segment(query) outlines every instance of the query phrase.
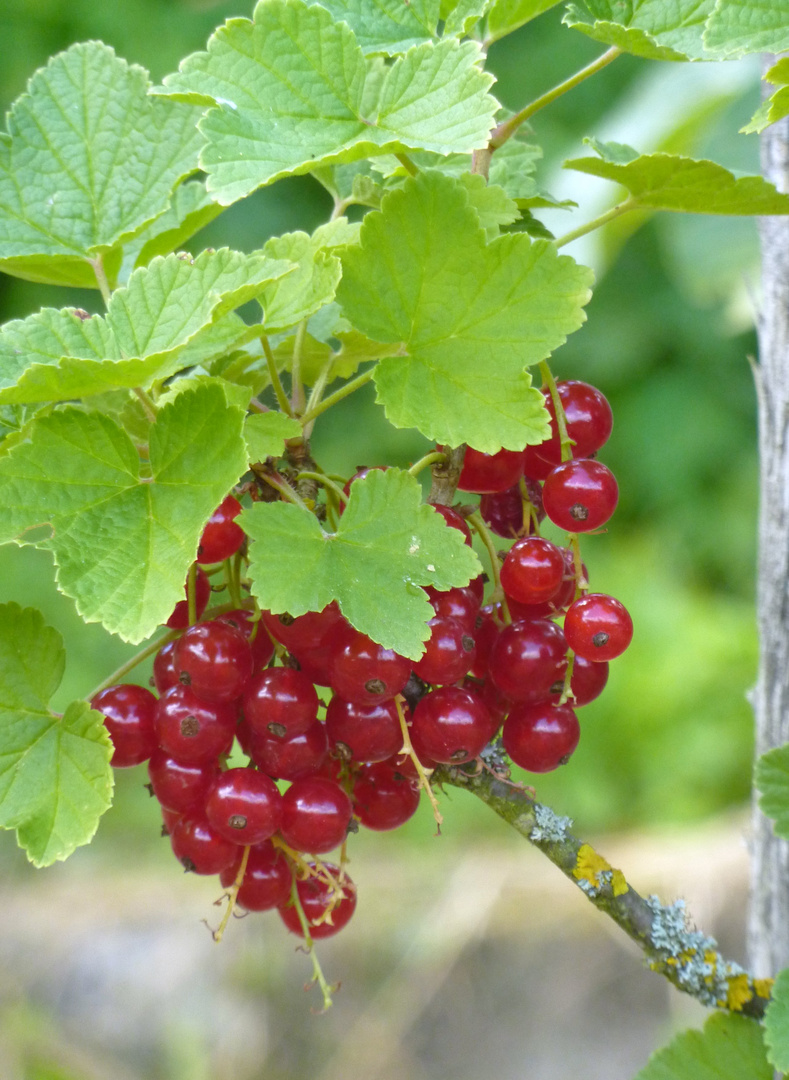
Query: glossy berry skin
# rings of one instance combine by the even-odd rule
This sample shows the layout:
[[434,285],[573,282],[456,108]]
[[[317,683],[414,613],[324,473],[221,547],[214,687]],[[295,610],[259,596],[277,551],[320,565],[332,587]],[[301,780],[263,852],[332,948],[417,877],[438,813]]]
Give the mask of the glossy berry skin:
[[286,780],[296,780],[316,772],[325,763],[329,748],[325,724],[316,720],[306,732],[298,736],[281,738],[270,735],[264,737],[248,731],[242,736],[243,724],[239,728],[239,740],[256,765],[270,777]]
[[264,610],[262,617],[266,627],[274,639],[285,645],[287,649],[293,652],[318,648],[333,637],[339,625],[346,625],[338,606],[333,602],[319,612],[308,612],[296,618],[287,613],[275,614]]
[[[575,596],[577,583],[572,548],[560,548],[564,562],[564,569],[561,586],[556,594],[549,600],[541,603],[533,604],[522,603],[516,600],[512,596],[508,596],[508,604],[511,616],[514,621],[525,619],[552,618],[564,611],[572,602]],[[587,578],[586,566],[582,564],[582,575]]]
[[547,516],[558,527],[572,533],[588,532],[597,529],[607,522],[615,511],[618,500],[618,486],[612,472],[600,462],[588,459],[579,459],[566,462],[553,470],[546,480],[543,489],[543,505]]
[[450,507],[441,504],[429,503],[433,510],[440,514],[448,525],[460,531],[464,537],[465,542],[468,546],[472,545],[471,531],[465,519],[457,511]]
[[305,733],[317,719],[319,700],[313,684],[304,672],[291,668],[272,668],[252,678],[242,695],[242,709],[249,729],[262,736],[291,737]]
[[154,659],[152,682],[160,696],[179,683],[179,673],[175,666],[174,659],[174,652],[176,641],[169,641],[157,653]]
[[400,773],[388,762],[362,766],[358,773],[353,788],[354,811],[361,824],[367,828],[376,831],[386,831],[400,827],[415,813],[420,801],[420,794],[417,784]]
[[469,586],[459,587],[444,591],[439,591],[428,585],[425,590],[436,615],[455,619],[471,631],[475,626],[480,604],[476,591]]
[[556,624],[547,620],[540,619],[531,621],[519,621],[503,628],[492,648],[489,661],[489,673],[497,688],[509,699],[516,702],[531,702],[543,700],[549,695],[553,686],[565,678],[567,646],[563,632]]
[[117,684],[97,693],[91,701],[91,708],[103,713],[104,722],[113,744],[112,766],[116,768],[131,767],[148,760],[157,747],[157,741],[154,724],[157,701],[156,697],[146,688],[135,684]]
[[179,684],[161,697],[157,703],[155,725],[159,746],[178,761],[195,764],[207,763],[230,749],[236,725],[236,708],[231,704],[205,702],[188,687]]
[[336,695],[331,700],[326,711],[326,730],[330,743],[335,749],[335,753],[345,760],[364,762],[378,762],[386,760],[399,750],[403,744],[403,737],[395,701],[391,700],[370,706],[362,706],[350,703]]
[[419,678],[432,685],[442,685],[454,683],[465,676],[473,665],[476,653],[474,639],[467,627],[459,620],[446,616],[437,616],[427,622],[432,634],[425,644],[425,653],[414,665],[413,670]]
[[565,571],[565,562],[562,550],[550,541],[540,537],[532,536],[519,539],[507,554],[501,568],[501,583],[506,595],[524,604],[536,604],[550,601],[561,588]]
[[204,528],[198,547],[197,561],[205,565],[224,561],[238,551],[245,539],[245,534],[234,520],[242,510],[242,506],[232,495],[228,495],[214,512]]
[[478,697],[466,690],[458,687],[444,686],[426,695],[414,709],[411,730],[412,743],[418,756],[422,762],[426,756],[436,762],[458,764],[474,759],[489,741],[492,721],[489,711]]
[[152,754],[148,764],[148,774],[153,793],[163,808],[179,814],[193,814],[203,806],[207,792],[215,776],[219,775],[219,767],[215,759],[201,764],[191,764],[179,761],[169,755],[164,750],[158,749]]
[[193,817],[183,816],[175,822],[170,837],[174,854],[187,871],[203,875],[219,874],[234,861],[238,850],[238,846],[218,835],[203,817]]
[[[296,883],[297,892],[309,927],[310,935],[313,939],[321,939],[333,936],[346,926],[356,909],[356,886],[346,874],[341,881],[343,897],[331,904],[336,894],[323,877],[311,876]],[[278,911],[287,929],[292,933],[303,936],[303,930],[295,907],[286,904],[279,907]],[[339,867],[330,863],[323,863],[324,866],[335,880],[339,880]],[[330,921],[323,921],[327,910],[331,910]],[[313,870],[315,864],[310,864]]]
[[[195,618],[199,619],[207,606],[211,590],[210,581],[206,574],[198,567],[195,576]],[[165,624],[172,629],[184,629],[189,625],[188,608],[188,599],[179,601]],[[184,588],[186,594],[188,591],[188,580]]]
[[542,521],[545,515],[542,505],[541,486],[535,481],[525,477],[522,479],[529,497],[525,502],[520,483],[501,492],[483,495],[480,500],[480,513],[489,528],[498,535],[510,539],[533,533],[533,524],[529,504],[533,507],[538,521]]
[[364,705],[372,705],[392,698],[402,690],[411,674],[412,665],[410,660],[378,644],[352,628],[339,635],[331,651],[332,688],[345,700]]
[[540,457],[538,453],[539,446],[527,446],[523,452],[523,460],[524,476],[529,480],[535,483],[545,480],[555,466],[551,463]]
[[220,703],[229,702],[239,697],[252,676],[253,664],[251,649],[243,633],[228,624],[215,620],[189,627],[177,643],[173,654],[174,664],[179,673],[179,681],[193,690],[205,702]]
[[568,610],[565,620],[565,634],[569,646],[577,655],[594,662],[611,660],[622,654],[631,642],[633,633],[633,623],[628,611],[620,601],[606,594],[590,593],[575,601]]
[[490,654],[494,644],[498,637],[501,630],[501,624],[494,619],[493,605],[487,605],[479,611],[473,634],[475,642],[475,660],[470,670],[470,674],[478,678],[483,679],[487,676]]
[[591,662],[576,654],[573,665],[570,687],[574,700],[571,704],[575,707],[582,707],[599,697],[606,685],[609,673],[608,663],[604,661]]
[[[249,911],[261,911],[270,910],[286,903],[290,895],[292,880],[290,865],[284,855],[267,840],[250,848],[244,877],[238,892],[237,901],[239,906]],[[224,888],[229,888],[234,882],[240,867],[243,852],[239,851],[236,860],[220,873],[220,882]]]
[[326,687],[331,686],[331,645],[327,643],[316,648],[308,649],[300,649],[296,652],[291,650],[290,654],[300,670],[313,684]]
[[263,670],[270,662],[274,654],[274,643],[267,631],[262,619],[254,620],[253,613],[245,609],[238,609],[219,616],[216,621],[226,623],[241,632],[250,645],[253,661],[253,671],[258,672]]
[[467,447],[458,484],[458,490],[483,494],[503,491],[517,483],[523,472],[523,452],[503,449],[491,455]]
[[205,811],[209,823],[218,834],[226,839],[243,846],[257,844],[270,838],[279,828],[282,816],[282,797],[275,783],[268,775],[251,768],[233,768],[220,773],[214,779],[206,796]]
[[[571,451],[573,458],[584,458],[596,453],[607,441],[613,428],[613,415],[608,401],[599,390],[587,383],[575,380],[557,382],[557,389],[565,416],[568,435],[574,442]],[[551,437],[535,448],[537,455],[556,466],[561,463],[561,449],[552,395],[544,389],[547,409],[551,416]]]
[[505,749],[514,763],[530,772],[541,773],[551,771],[568,760],[578,744],[580,733],[578,721],[573,709],[567,706],[555,706],[549,703],[515,705],[505,721],[502,730],[502,741]]
[[282,798],[282,814],[280,832],[285,842],[294,850],[316,854],[328,852],[343,842],[352,816],[352,804],[346,793],[338,784],[324,777],[311,776],[294,781]]

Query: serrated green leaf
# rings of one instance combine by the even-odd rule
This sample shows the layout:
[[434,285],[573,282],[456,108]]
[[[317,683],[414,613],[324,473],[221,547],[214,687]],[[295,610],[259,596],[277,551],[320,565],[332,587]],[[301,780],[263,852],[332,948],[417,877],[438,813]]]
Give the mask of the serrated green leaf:
[[19,843],[35,866],[46,866],[71,854],[76,847],[88,842],[95,833],[100,817],[110,804],[114,777],[109,763],[113,750],[100,713],[91,711],[86,702],[71,703],[61,718],[49,712],[49,700],[61,681],[66,657],[60,635],[45,624],[40,612],[11,603],[0,605],[0,828],[16,829]]
[[716,58],[732,58],[755,52],[780,53],[789,50],[789,0],[718,0],[704,30],[704,45],[716,54]]
[[271,260],[294,264],[296,270],[286,278],[267,287],[257,298],[264,311],[264,325],[268,334],[281,332],[307,319],[333,300],[341,274],[340,260],[332,253],[335,248],[358,242],[360,224],[349,224],[346,218],[340,217],[319,227],[311,236],[304,232],[294,232],[270,239],[265,245],[264,252]]
[[95,41],[76,45],[57,55],[31,78],[26,92],[14,103],[7,117],[9,137],[0,141],[0,270],[34,281],[94,288],[98,285],[90,259],[101,255],[112,285],[120,264],[121,246],[168,209],[171,193],[178,182],[196,170],[201,137],[195,128],[200,110],[149,97],[147,72],[116,57],[112,49]]
[[480,175],[467,173],[460,176],[460,181],[466,188],[470,204],[477,212],[480,224],[485,231],[487,239],[491,240],[498,236],[501,228],[518,220],[520,214],[517,204],[509,198],[501,187],[492,183],[488,184]]
[[789,58],[783,57],[764,74],[764,80],[780,88],[763,102],[748,124],[739,130],[743,133],[761,133],[765,128],[789,115]]
[[302,434],[302,428],[298,421],[281,413],[272,411],[265,413],[255,413],[246,418],[244,426],[244,436],[247,446],[248,458],[250,462],[263,462],[269,457],[278,457],[282,455],[286,439],[299,438]]
[[[564,162],[564,167],[617,182],[627,189],[638,207],[689,213],[741,215],[789,214],[789,196],[777,192],[774,186],[759,176],[744,176],[739,178],[719,164],[706,160],[697,160],[674,154],[656,153],[642,155],[625,164],[598,158],[582,158]],[[606,144],[597,144],[596,149],[604,148]]]
[[329,192],[336,202],[348,206],[354,204],[378,207],[384,190],[372,174],[372,164],[368,161],[357,161],[352,163],[321,167],[312,170],[312,174]]
[[377,0],[373,3],[368,0],[308,0],[309,4],[318,3],[330,12],[335,22],[344,22],[349,25],[365,54],[384,54],[392,56],[400,54],[432,37],[435,33],[439,15],[439,0],[411,0],[405,5],[402,0]]
[[99,622],[126,640],[138,642],[148,637],[169,615],[182,594],[187,569],[195,557],[199,536],[208,518],[247,467],[241,409],[228,407],[222,388],[210,384],[184,393],[160,410],[150,432],[150,475],[143,475],[137,449],[125,432],[110,417],[73,407],[62,408],[32,423],[27,439],[0,459],[0,502],[5,508],[0,524],[0,542],[31,543],[54,552],[59,589],[74,599],[84,622]]
[[755,774],[755,785],[762,794],[759,803],[762,813],[775,820],[774,831],[779,836],[789,840],[789,744],[768,751],[759,757],[756,763]]
[[154,259],[150,266],[134,271],[127,285],[114,291],[105,317],[66,310],[45,309],[24,320],[15,320],[0,328],[0,402],[27,402],[74,399],[120,387],[148,386],[155,380],[167,377],[188,363],[195,363],[251,338],[260,329],[247,327],[239,318],[230,316],[231,309],[256,296],[271,282],[295,269],[292,263],[272,260],[261,254],[249,255],[223,249],[203,252],[195,259],[173,255]]
[[178,73],[167,77],[161,93],[194,102],[213,104],[199,126],[207,141],[199,162],[208,175],[207,189],[226,205],[279,178],[387,152],[393,153],[422,148],[442,153],[467,152],[486,146],[498,103],[487,93],[494,79],[480,68],[482,52],[476,43],[449,40],[415,46],[386,68],[379,62],[367,63],[360,45],[345,22],[335,22],[323,6],[307,6],[302,0],[260,0],[251,20],[233,19],[210,38],[207,52],[194,54],[183,62]]
[[546,357],[584,322],[583,306],[590,296],[591,272],[543,241],[531,242],[526,234],[501,236],[488,245],[463,183],[436,173],[423,173],[386,197],[381,212],[370,212],[363,221],[360,248],[347,250],[343,256],[343,277],[336,296],[346,316],[356,328],[378,342],[404,344],[408,355],[380,360],[375,375],[378,397],[395,427],[416,427],[428,437],[453,446],[465,442],[490,454],[504,446],[516,450],[544,439],[548,415],[525,367]]
[[561,0],[495,0],[488,15],[486,41],[492,43],[507,35],[546,11],[558,4]]
[[194,180],[180,185],[175,189],[168,210],[143,230],[131,241],[124,246],[122,270],[119,276],[120,282],[127,282],[133,269],[148,265],[155,256],[163,256],[180,249],[196,233],[212,221],[222,212],[223,208],[212,200],[206,191],[204,181]]
[[773,1071],[766,1059],[760,1026],[756,1021],[740,1016],[724,1013],[715,1013],[707,1020],[702,1031],[689,1030],[679,1035],[667,1046],[654,1054],[645,1068],[638,1073],[634,1080],[773,1080]]
[[606,0],[583,0],[583,3],[569,3],[562,22],[597,41],[644,58],[673,61],[716,59],[703,47],[702,34],[706,21],[712,11],[715,0]]
[[491,0],[459,0],[452,7],[451,11],[447,12],[445,19],[444,36],[464,36],[471,33],[474,27],[490,8]]
[[250,551],[252,591],[264,609],[296,615],[320,609],[336,599],[344,616],[360,631],[386,647],[415,660],[422,655],[430,631],[426,624],[433,611],[422,587],[431,584],[442,590],[467,583],[481,571],[478,559],[457,529],[451,529],[431,507],[423,503],[419,482],[404,471],[373,471],[355,482],[336,533],[326,533],[314,516],[288,503],[255,504],[236,519],[254,541]]
[[782,1073],[789,1072],[789,968],[782,970],[776,977],[772,990],[771,999],[765,1012],[764,1023],[764,1040],[769,1061],[773,1067]]

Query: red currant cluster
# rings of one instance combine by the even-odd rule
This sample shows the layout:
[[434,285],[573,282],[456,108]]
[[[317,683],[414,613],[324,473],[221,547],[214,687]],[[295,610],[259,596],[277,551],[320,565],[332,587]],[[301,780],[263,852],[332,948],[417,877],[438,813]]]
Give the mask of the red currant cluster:
[[[573,707],[592,701],[604,688],[610,659],[627,647],[633,629],[624,607],[611,597],[588,593],[576,535],[602,526],[616,507],[617,486],[608,468],[591,458],[611,433],[611,413],[604,396],[584,383],[566,382],[556,387],[560,421],[547,394],[553,425],[552,438],[527,452],[466,453],[458,489],[481,494],[480,507],[434,508],[472,544],[467,517],[490,546],[489,530],[516,540],[502,564],[494,557],[494,591],[484,608],[482,576],[463,588],[426,591],[434,610],[424,654],[416,663],[372,641],[345,621],[336,604],[297,617],[223,604],[201,622],[211,593],[210,574],[241,560],[245,536],[234,520],[242,507],[232,494],[225,499],[205,528],[184,599],[166,624],[175,632],[155,655],[153,681],[158,697],[145,687],[123,684],[100,691],[91,704],[104,714],[114,746],[113,765],[124,768],[147,760],[151,792],[159,801],[175,855],[188,871],[218,875],[234,901],[247,910],[277,909],[289,931],[313,937],[329,937],[349,921],[357,894],[345,870],[347,834],[360,828],[394,830],[414,814],[431,768],[472,762],[499,732],[512,761],[533,772],[545,772],[566,761],[578,742],[579,726]],[[544,516],[572,534],[564,549],[537,535]],[[235,741],[249,764],[227,767]],[[340,847],[339,866],[320,857]]]

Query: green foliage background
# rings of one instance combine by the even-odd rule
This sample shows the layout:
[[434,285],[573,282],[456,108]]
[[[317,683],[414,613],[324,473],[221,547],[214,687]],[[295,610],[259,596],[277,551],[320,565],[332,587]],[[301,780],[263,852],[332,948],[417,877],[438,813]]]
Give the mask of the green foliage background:
[[[602,457],[619,478],[622,499],[608,535],[583,541],[593,587],[618,595],[633,612],[637,632],[631,650],[615,664],[604,698],[582,711],[582,741],[569,767],[538,781],[539,796],[589,829],[697,819],[746,798],[750,787],[751,722],[745,694],[756,676],[753,595],[756,503],[755,399],[747,358],[755,352],[749,284],[756,278],[757,243],[754,221],[663,215],[616,224],[577,257],[592,257],[599,280],[584,329],[555,355],[557,376],[589,380],[604,389],[615,411],[615,432]],[[656,65],[624,57],[534,119],[534,132],[546,155],[538,180],[553,193],[566,181],[593,197],[604,185],[557,169],[562,157],[577,156],[583,136],[622,139],[639,147],[713,156],[725,166],[758,171],[756,137],[736,135],[758,103],[754,62],[734,65]],[[100,38],[159,79],[204,42],[224,17],[251,14],[251,2],[130,0],[120,5],[97,5],[87,0],[6,0],[0,11],[0,40],[10,43],[0,73],[0,100],[7,108],[37,66],[74,41]],[[69,643],[67,673],[54,706],[86,693],[128,654],[128,648],[96,626],[85,627],[54,587],[47,554],[0,548],[0,598],[40,607]],[[599,54],[598,45],[560,26],[561,6],[491,48],[489,65],[500,81],[493,91],[507,107],[518,107]],[[249,252],[284,230],[316,228],[330,213],[328,196],[308,177],[278,182],[225,211],[190,247],[227,244]],[[368,387],[320,420],[313,445],[326,468],[349,474],[359,463],[408,463],[423,453],[427,444],[417,433],[388,429]],[[26,315],[43,304],[71,303],[98,311],[99,294],[36,286],[0,275],[0,321]],[[140,776],[121,775],[119,807],[102,822],[100,833],[131,832],[150,809],[139,797]],[[457,799],[447,814],[447,831],[464,837],[498,827],[479,808]],[[403,831],[403,842],[431,839],[431,826],[420,816]],[[572,226],[553,213],[549,225],[561,232]],[[712,67],[726,69],[728,79],[708,77]]]

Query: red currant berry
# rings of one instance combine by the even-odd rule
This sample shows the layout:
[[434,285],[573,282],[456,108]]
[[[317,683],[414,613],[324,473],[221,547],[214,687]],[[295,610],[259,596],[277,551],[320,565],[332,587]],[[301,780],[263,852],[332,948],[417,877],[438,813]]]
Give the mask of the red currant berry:
[[[198,566],[195,577],[195,618],[199,619],[207,606],[211,590],[210,580]],[[172,613],[165,623],[170,629],[184,629],[189,625],[188,604],[188,599],[178,601]],[[184,588],[185,593],[188,593],[188,580]]]
[[282,797],[274,781],[265,774],[250,768],[234,768],[220,773],[215,777],[207,794],[205,805],[206,818],[217,833],[230,841],[244,846],[260,843],[273,835],[279,827],[282,814]]
[[[568,435],[574,442],[571,449],[573,459],[589,457],[600,449],[610,437],[613,425],[612,411],[606,398],[597,388],[580,381],[570,380],[557,383],[558,394],[564,410]],[[535,448],[540,457],[554,465],[561,464],[561,448],[553,400],[549,391],[543,390],[546,400],[546,406],[551,416],[551,437]]]
[[253,669],[256,673],[267,667],[274,654],[274,643],[266,630],[262,619],[255,619],[253,613],[245,609],[238,609],[219,616],[216,621],[226,623],[241,632],[250,645],[253,661]]
[[633,623],[628,611],[620,601],[606,594],[591,593],[576,600],[569,608],[565,620],[565,634],[569,647],[578,655],[592,661],[608,661],[621,655],[629,645],[633,634]]
[[466,675],[473,665],[475,658],[475,645],[473,637],[466,626],[458,620],[447,616],[437,616],[427,622],[432,634],[426,643],[424,655],[414,664],[413,670],[419,678],[433,685],[442,685],[454,683]]
[[335,695],[331,700],[326,710],[326,729],[330,742],[342,759],[372,763],[386,760],[399,750],[403,744],[403,737],[395,701],[391,700],[370,706],[355,705]]
[[331,658],[332,672],[332,688],[345,700],[364,705],[372,705],[392,698],[403,689],[411,674],[411,661],[390,649],[387,649],[350,627],[340,635],[332,648]]
[[421,799],[417,784],[400,773],[388,761],[361,767],[355,780],[353,794],[355,812],[361,824],[370,830],[385,831],[397,828],[413,816]]
[[310,776],[294,781],[282,798],[282,812],[280,832],[285,842],[294,850],[316,854],[328,852],[343,842],[352,816],[352,805],[348,796],[339,785],[323,777]]
[[465,519],[457,511],[450,507],[441,504],[429,503],[432,508],[443,517],[447,524],[461,532],[464,537],[465,542],[468,546],[472,545],[471,533],[468,525]]
[[508,698],[517,702],[530,702],[542,700],[549,695],[554,685],[562,682],[566,668],[567,645],[561,628],[547,620],[538,619],[531,621],[520,621],[503,628],[491,651],[489,663],[489,673],[497,688]]
[[178,761],[197,764],[210,761],[230,749],[236,725],[236,709],[233,704],[205,702],[188,687],[179,684],[161,697],[156,706],[155,725],[159,746]]
[[535,483],[545,480],[555,466],[541,458],[537,452],[540,447],[534,446],[527,446],[523,453],[524,473],[525,477]]
[[609,673],[608,663],[604,661],[590,661],[581,656],[576,654],[574,658],[570,687],[573,698],[573,707],[582,707],[599,697],[606,685]]
[[476,591],[469,586],[440,591],[428,586],[425,590],[436,615],[453,618],[469,629],[474,629],[480,604]]
[[130,767],[148,760],[157,747],[154,719],[157,705],[157,698],[147,688],[134,684],[117,684],[97,693],[91,701],[91,708],[103,713],[105,725],[113,744],[111,763],[114,768]]
[[463,465],[458,483],[458,490],[483,494],[503,491],[517,483],[523,473],[523,451],[515,451],[503,449],[492,455],[486,454],[468,447],[465,453]]
[[306,732],[298,736],[280,738],[270,735],[263,737],[247,729],[242,735],[245,724],[239,726],[239,742],[243,738],[246,751],[258,767],[270,777],[286,780],[295,780],[312,774],[321,768],[328,754],[328,741],[325,724],[316,720]]
[[223,561],[236,553],[244,542],[245,534],[234,520],[242,510],[242,506],[232,495],[228,495],[214,512],[205,527],[199,541],[197,561],[203,564],[210,564]]
[[550,601],[561,588],[565,571],[565,561],[561,549],[546,539],[535,537],[523,537],[515,543],[508,553],[501,568],[501,583],[506,595],[524,604],[534,604]]
[[336,632],[339,624],[346,624],[335,601],[319,612],[308,612],[296,618],[288,613],[274,614],[264,610],[262,617],[266,627],[273,638],[286,646],[289,651],[295,652],[317,648],[330,640]]
[[487,605],[480,611],[474,630],[474,636],[476,652],[475,662],[470,670],[470,674],[481,679],[485,678],[488,672],[488,667],[491,650],[500,633],[501,625],[494,617],[493,605]]
[[179,672],[179,681],[190,688],[206,702],[228,702],[238,698],[251,678],[253,666],[252,651],[242,632],[227,624],[215,620],[189,627],[178,642],[174,651],[174,663]]
[[[291,868],[285,856],[268,840],[250,848],[245,874],[237,895],[237,904],[248,911],[261,911],[270,910],[286,903],[290,895],[292,880]],[[229,888],[234,882],[239,871],[243,853],[239,851],[236,859],[232,865],[221,872],[220,881],[224,888]]]
[[414,710],[411,731],[412,742],[418,757],[424,762],[424,755],[439,763],[459,764],[475,758],[489,741],[492,722],[489,712],[480,699],[465,689],[449,686],[438,689],[424,696]]
[[271,668],[252,679],[245,689],[242,699],[243,714],[250,730],[262,736],[291,737],[305,733],[317,719],[319,700],[313,684],[303,672],[292,668]]
[[153,794],[164,808],[179,814],[189,813],[193,815],[203,806],[207,792],[215,776],[219,775],[219,767],[215,759],[199,764],[190,764],[177,760],[169,755],[164,750],[158,749],[151,756],[148,765],[148,774]]
[[[483,495],[480,500],[480,512],[483,519],[491,530],[498,535],[510,539],[534,532],[528,504],[524,500],[519,483],[501,492]],[[528,489],[532,495],[531,501],[538,513],[538,521],[545,517],[538,483],[527,479]]]
[[553,470],[546,480],[543,490],[543,504],[548,518],[560,528],[570,532],[588,532],[603,526],[613,514],[618,502],[618,485],[611,471],[600,462],[587,459],[579,459],[566,462]]
[[[341,879],[339,892],[323,876],[319,876],[314,864],[309,864],[313,872],[308,878],[296,882],[297,893],[313,939],[327,938],[337,933],[348,923],[356,908],[356,886],[346,874]],[[296,907],[286,904],[279,907],[278,911],[289,932],[303,936],[303,931]],[[340,868],[330,863],[322,864],[335,881],[339,881]]]
[[515,705],[502,727],[502,741],[505,749],[514,763],[530,772],[541,773],[550,771],[567,762],[577,745],[581,734],[576,714],[567,706],[555,706],[549,703]]
[[237,845],[220,836],[203,817],[192,817],[182,816],[174,825],[170,836],[172,848],[175,855],[187,871],[203,875],[219,874],[234,861],[238,850]]
[[179,684],[179,674],[174,662],[174,652],[176,641],[169,641],[156,654],[153,664],[153,684],[157,691],[161,695],[174,686]]

